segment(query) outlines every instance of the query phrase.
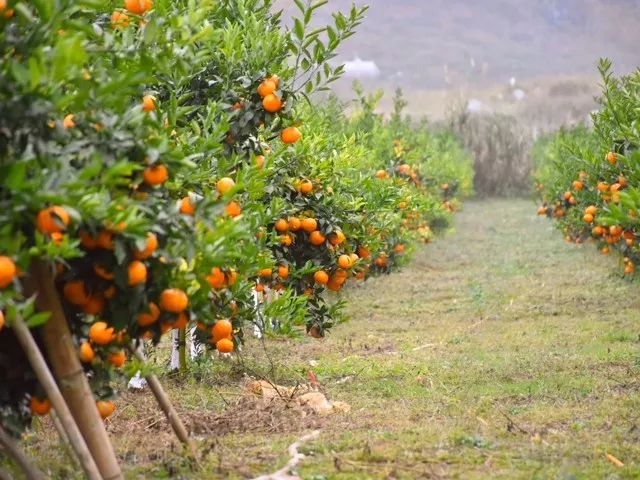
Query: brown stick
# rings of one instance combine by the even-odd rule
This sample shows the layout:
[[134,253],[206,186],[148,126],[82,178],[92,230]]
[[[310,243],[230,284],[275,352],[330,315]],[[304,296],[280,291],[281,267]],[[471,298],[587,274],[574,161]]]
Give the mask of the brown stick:
[[12,458],[24,473],[28,480],[44,480],[45,478],[44,474],[36,467],[32,463],[19,449],[15,443],[0,425],[0,447],[7,452],[8,456]]
[[[95,462],[88,449],[86,444],[60,391],[28,327],[19,315],[12,320],[11,327],[28,359],[40,383],[44,389],[66,432],[70,442],[76,453],[85,472],[90,479],[100,480],[102,478]],[[60,437],[64,442],[64,437]]]
[[[182,422],[156,375],[152,374],[145,376],[146,380],[160,407],[169,421],[174,432],[180,441],[191,448],[192,452],[194,451],[193,446],[191,442],[186,428]],[[147,361],[142,350],[132,345],[131,349],[136,357],[142,362]]]
[[80,430],[104,480],[124,479],[103,422],[96,407],[92,392],[79,360],[61,303],[55,288],[52,272],[45,263],[35,262],[32,268],[33,279],[37,284],[37,293],[36,303],[39,310],[51,312],[51,316],[43,327],[43,341],[48,358],[58,382],[62,394]]

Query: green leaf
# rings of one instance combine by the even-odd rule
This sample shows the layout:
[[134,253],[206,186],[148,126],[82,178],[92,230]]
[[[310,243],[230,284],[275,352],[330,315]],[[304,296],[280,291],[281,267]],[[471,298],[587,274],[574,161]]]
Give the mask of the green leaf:
[[52,312],[40,312],[30,316],[26,323],[29,328],[34,328],[42,325],[47,322]]

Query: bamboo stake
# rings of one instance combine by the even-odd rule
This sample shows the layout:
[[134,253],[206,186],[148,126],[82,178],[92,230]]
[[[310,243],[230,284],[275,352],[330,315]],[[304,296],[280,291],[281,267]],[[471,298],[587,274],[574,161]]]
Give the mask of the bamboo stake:
[[33,279],[37,284],[37,294],[36,303],[39,310],[51,312],[51,317],[44,325],[42,330],[45,349],[62,394],[80,430],[104,480],[119,480],[123,478],[116,456],[103,422],[96,407],[92,392],[78,357],[61,303],[56,292],[52,273],[45,263],[35,262],[32,268]]
[[186,361],[186,329],[182,328],[179,331],[179,369],[181,373],[185,373],[187,368]]
[[12,319],[11,327],[30,363],[40,383],[44,389],[60,420],[87,476],[92,480],[100,480],[102,477],[82,435],[47,365],[45,360],[24,320],[19,315]]
[[[45,480],[44,474],[36,467],[32,463],[19,449],[15,443],[0,425],[0,447],[7,452],[8,456],[13,459],[23,472],[28,480]],[[7,478],[12,478],[8,476]]]
[[[195,459],[195,451],[190,439],[187,431],[156,375],[149,373],[145,378],[160,407],[169,421],[174,432],[180,441],[191,448]],[[144,354],[139,347],[138,349],[132,344],[131,349],[136,358],[143,362],[147,361]]]

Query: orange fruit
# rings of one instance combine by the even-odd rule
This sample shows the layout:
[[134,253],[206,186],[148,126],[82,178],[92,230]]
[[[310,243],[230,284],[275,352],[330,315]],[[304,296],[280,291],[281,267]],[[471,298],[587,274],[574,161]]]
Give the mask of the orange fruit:
[[92,295],[88,298],[87,302],[82,305],[82,309],[85,314],[90,315],[97,315],[103,311],[105,306],[105,301],[103,296],[98,294],[99,295]]
[[274,226],[275,230],[281,233],[285,232],[287,231],[289,227],[288,222],[284,219],[280,219],[276,221]]
[[0,256],[0,288],[4,288],[11,284],[17,273],[17,269],[15,264],[11,258],[7,256]]
[[69,114],[64,117],[63,122],[63,128],[67,129],[72,128],[75,126],[74,117],[76,116],[73,114]]
[[261,270],[260,269],[259,276],[263,278],[268,278],[272,276],[273,272],[274,271],[270,268],[266,268]]
[[292,144],[296,142],[300,139],[301,135],[300,130],[296,127],[288,127],[281,131],[281,139],[284,144]]
[[329,280],[329,276],[326,271],[322,270],[321,270],[314,272],[314,281],[319,284],[323,285],[327,284]]
[[63,232],[69,224],[70,218],[66,210],[60,206],[51,206],[40,211],[36,218],[36,227],[42,234],[51,234],[57,232]]
[[5,322],[5,316],[3,311],[1,309],[0,312],[0,331],[4,328]]
[[257,155],[255,158],[257,168],[260,169],[263,167],[265,161],[265,157],[262,155]]
[[111,19],[111,23],[113,28],[124,28],[128,26],[130,21],[129,16],[122,12],[115,10],[112,14]]
[[289,247],[293,242],[293,238],[292,236],[287,234],[288,235],[281,235],[279,238],[280,244],[282,244],[284,246]]
[[145,259],[151,256],[156,250],[158,245],[158,241],[156,236],[154,233],[148,232],[147,237],[146,244],[144,250],[140,251],[138,250],[134,250],[134,255],[136,259],[140,260]]
[[587,223],[592,223],[594,218],[593,215],[589,214],[585,214],[583,217],[584,222]]
[[565,200],[569,200],[570,199],[572,195],[571,192],[567,191],[568,192],[564,192],[563,197]]
[[115,410],[114,404],[110,401],[106,400],[96,401],[96,406],[102,419],[108,418]]
[[80,231],[79,233],[80,243],[83,247],[89,250],[93,250],[93,249],[97,248],[98,245],[96,239],[91,236],[88,232],[84,231]]
[[89,339],[96,344],[101,345],[106,345],[112,342],[115,338],[114,329],[108,326],[106,322],[102,321],[97,321],[90,326],[89,333]]
[[237,280],[238,276],[237,272],[233,269],[229,269],[228,273],[226,274],[227,284],[227,285],[231,286],[235,284]]
[[97,276],[103,279],[108,280],[113,280],[115,277],[115,275],[107,270],[101,266],[97,264],[94,264],[94,271]]
[[212,335],[214,344],[223,339],[229,338],[232,334],[232,323],[228,320],[223,320],[217,320],[212,329]]
[[607,163],[608,161],[611,165],[615,165],[617,162],[617,158],[616,153],[610,151],[610,152],[607,153],[606,157]]
[[288,277],[289,273],[289,268],[286,266],[279,266],[278,269],[278,275],[281,279],[285,279]]
[[321,245],[325,242],[326,238],[323,236],[321,232],[316,230],[316,231],[311,232],[309,236],[309,241],[312,245],[316,246],[320,246]]
[[307,232],[310,233],[316,230],[318,225],[316,220],[313,218],[306,218],[301,221],[301,223],[302,229]]
[[304,179],[299,183],[298,188],[297,188],[299,192],[305,195],[310,194],[313,190],[313,184],[310,180]]
[[226,280],[224,272],[218,267],[212,267],[210,274],[206,278],[211,288],[216,289],[224,288],[226,284]]
[[278,75],[274,74],[271,75],[271,76],[266,79],[272,82],[278,87],[279,83],[279,79]]
[[326,285],[328,289],[335,292],[339,291],[341,289],[342,285],[341,283],[337,283],[332,277]]
[[157,321],[160,315],[160,311],[158,307],[154,302],[150,302],[148,307],[150,311],[146,312],[140,313],[137,318],[137,322],[139,326],[144,327],[151,325]]
[[63,290],[63,295],[67,301],[75,305],[82,305],[86,304],[89,300],[89,295],[86,290],[83,280],[72,280],[64,285]]
[[348,256],[350,257],[352,266],[356,264],[358,262],[359,258],[357,254],[353,253],[352,253]]
[[346,238],[342,231],[338,230],[337,230],[329,236],[329,241],[331,245],[336,246],[342,244],[346,239]]
[[113,250],[114,247],[113,242],[113,235],[110,231],[106,230],[101,230],[98,234],[96,238],[96,244],[100,247],[107,250]]
[[290,217],[288,220],[288,229],[293,232],[294,232],[298,231],[301,227],[302,226],[301,222],[298,218],[294,217]]
[[153,0],[125,0],[125,8],[129,11],[135,14],[139,15],[143,14],[153,7]]
[[347,255],[340,255],[338,258],[337,263],[339,267],[343,269],[347,269],[351,268],[352,264],[351,258]]
[[188,298],[185,292],[176,288],[171,288],[163,291],[160,296],[160,307],[164,310],[173,313],[179,313],[185,310],[188,305]]
[[627,183],[626,177],[620,176],[619,175],[618,182],[622,187],[625,187]]
[[383,179],[387,177],[387,174],[385,170],[378,170],[375,175],[377,179]]
[[177,329],[186,329],[188,325],[188,319],[187,315],[183,312],[179,314],[178,315],[172,326]]
[[395,253],[400,254],[404,253],[405,249],[404,245],[402,244],[398,244],[394,246],[394,249]]
[[234,201],[230,201],[225,207],[225,212],[228,216],[232,217],[236,217],[240,215],[241,213],[241,209],[240,205],[236,202]]
[[603,192],[607,191],[609,187],[608,187],[607,183],[603,182],[598,182],[597,187],[598,191]]
[[150,112],[156,110],[155,99],[152,95],[144,95],[142,101],[142,110],[145,112]]
[[160,164],[156,164],[148,167],[144,170],[143,175],[144,182],[148,185],[153,186],[161,185],[167,181],[169,176],[168,170],[164,165]]
[[128,284],[131,286],[135,286],[146,282],[147,278],[147,269],[144,263],[138,260],[134,260],[128,264]]
[[585,214],[595,215],[597,212],[597,207],[593,205],[589,206],[585,209]]
[[120,350],[117,352],[108,354],[108,359],[107,359],[109,363],[117,368],[119,368],[123,366],[126,360],[126,354],[124,350]]
[[235,186],[235,181],[232,179],[228,177],[223,177],[217,182],[216,187],[218,192],[222,195],[226,194],[229,191]]
[[366,259],[370,257],[370,252],[368,248],[364,246],[359,246],[357,250],[357,253],[360,258]]
[[84,341],[80,346],[79,351],[79,356],[80,360],[84,363],[91,363],[95,357],[95,353],[89,342]]
[[583,188],[583,184],[580,180],[577,180],[573,181],[572,185],[575,190],[582,190]]
[[42,416],[47,415],[51,409],[51,405],[50,401],[46,398],[41,400],[35,396],[32,396],[31,399],[30,406],[32,414]]
[[232,340],[225,338],[224,338],[216,342],[216,348],[219,352],[224,353],[229,353],[233,352],[234,348],[234,345]]
[[264,286],[264,285],[258,283],[255,288],[256,292],[264,292],[265,287]]
[[272,93],[265,96],[262,103],[264,110],[271,113],[275,113],[279,111],[282,107],[282,102],[279,97]]
[[193,215],[195,210],[194,206],[193,205],[190,200],[190,196],[185,196],[185,197],[181,199],[180,204],[180,209],[179,209],[182,214],[189,215]]
[[277,85],[273,80],[265,79],[259,86],[257,90],[258,94],[265,99],[267,96],[271,95],[277,90]]

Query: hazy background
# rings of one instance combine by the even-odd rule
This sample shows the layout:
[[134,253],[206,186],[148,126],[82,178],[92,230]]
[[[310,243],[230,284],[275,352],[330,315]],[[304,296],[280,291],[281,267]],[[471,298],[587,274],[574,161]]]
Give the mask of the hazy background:
[[[584,116],[593,107],[592,98],[598,91],[596,63],[600,55],[613,58],[616,71],[628,72],[640,64],[640,0],[371,0],[356,3],[370,5],[367,19],[356,34],[341,47],[340,61],[352,61],[358,57],[364,62],[373,62],[379,71],[377,76],[360,78],[367,88],[382,88],[389,93],[381,106],[386,111],[390,106],[390,94],[396,86],[403,87],[411,101],[409,111],[441,118],[452,105],[472,100],[472,108],[498,110],[534,116],[536,123],[571,121]],[[328,22],[332,11],[350,9],[352,0],[331,0],[318,14],[318,22]],[[352,77],[346,77],[335,88],[343,98],[350,97]],[[551,98],[553,111],[548,116],[534,110],[543,98]],[[287,18],[297,11],[292,1],[281,0],[276,5],[285,8]],[[353,68],[366,74],[373,63],[354,63]],[[508,83],[513,76],[515,85]]]

